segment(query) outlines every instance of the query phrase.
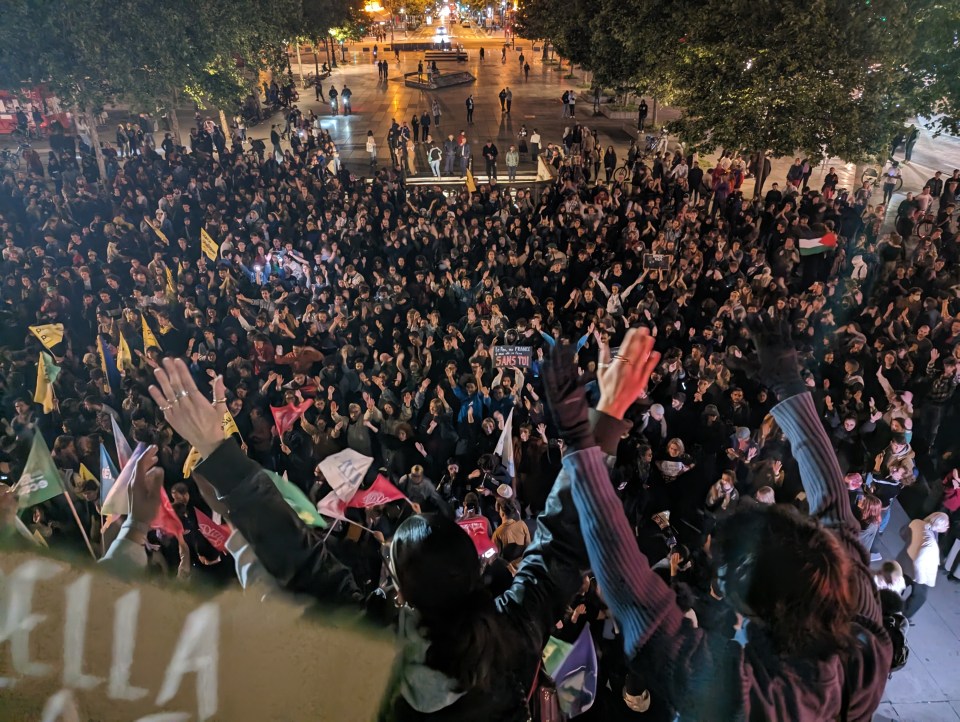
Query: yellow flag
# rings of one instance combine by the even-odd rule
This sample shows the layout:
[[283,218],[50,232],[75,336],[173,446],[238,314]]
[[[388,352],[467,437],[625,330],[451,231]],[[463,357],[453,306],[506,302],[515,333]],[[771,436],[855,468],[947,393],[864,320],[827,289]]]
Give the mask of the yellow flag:
[[168,239],[165,235],[160,229],[159,224],[157,224],[148,220],[148,223],[155,232],[160,239],[168,246],[170,245]]
[[176,287],[173,276],[172,272],[168,266],[165,266],[166,278],[167,284],[166,291],[167,295],[172,298],[176,296]]
[[470,193],[476,192],[477,189],[471,169],[467,167],[466,174],[466,187]]
[[116,362],[118,371],[122,371],[126,368],[133,367],[133,360],[131,350],[121,331],[119,337],[119,341],[118,352]]
[[219,245],[209,234],[205,229],[201,228],[200,234],[201,238],[201,251],[212,261],[217,261],[219,254]]
[[201,460],[201,457],[199,453],[192,445],[184,464],[182,472],[185,479],[190,477],[193,470]]
[[106,357],[102,336],[98,334],[97,343],[98,354],[100,358],[101,368],[104,374],[104,383],[103,388],[104,392],[108,394],[112,392],[110,381],[110,373],[107,366]]
[[55,406],[54,388],[50,380],[49,373],[46,360],[47,354],[40,352],[37,367],[37,378],[34,399],[35,402],[42,403],[44,413],[49,413],[54,410]]
[[92,481],[96,482],[97,480],[90,470],[81,462],[79,472],[79,477],[81,481]]
[[161,348],[156,336],[150,328],[145,316],[142,316],[142,331],[144,351],[152,347]]
[[227,410],[225,410],[222,422],[222,426],[224,434],[224,439],[227,439],[234,434],[236,434],[242,438],[235,420],[228,408]]
[[64,332],[64,328],[63,324],[44,324],[46,325],[30,326],[29,329],[41,342],[47,349],[52,350],[52,347],[59,343],[63,340]]

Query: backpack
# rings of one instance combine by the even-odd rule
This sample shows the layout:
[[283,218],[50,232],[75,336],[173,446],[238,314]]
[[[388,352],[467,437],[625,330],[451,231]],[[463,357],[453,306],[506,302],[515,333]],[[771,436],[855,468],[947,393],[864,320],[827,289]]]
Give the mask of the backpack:
[[893,651],[890,674],[906,666],[909,655],[909,648],[907,644],[907,632],[910,624],[902,612],[898,612],[883,615],[882,623],[891,640]]
[[562,96],[562,100],[563,104],[567,104],[569,101],[569,91],[565,91]]

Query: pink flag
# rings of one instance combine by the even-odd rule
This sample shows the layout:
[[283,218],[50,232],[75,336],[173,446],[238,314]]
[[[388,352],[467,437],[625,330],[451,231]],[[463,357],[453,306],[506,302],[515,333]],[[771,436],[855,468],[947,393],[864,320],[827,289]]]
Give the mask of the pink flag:
[[309,409],[313,402],[312,400],[305,400],[300,405],[289,404],[282,407],[271,407],[271,411],[280,437],[288,430],[293,427],[294,423]]
[[335,492],[331,492],[317,504],[317,512],[324,516],[335,519],[345,519],[346,503],[339,498]]
[[184,529],[180,520],[173,508],[165,490],[161,487],[161,502],[157,514],[152,523],[152,528],[160,530],[171,536],[178,537],[183,535]]
[[226,542],[230,535],[229,529],[225,526],[216,523],[199,509],[195,507],[195,512],[198,525],[200,532],[210,543],[215,548],[222,553],[226,553]]
[[457,524],[468,534],[473,542],[479,556],[482,557],[492,556],[496,551],[496,547],[489,535],[489,521],[483,516],[457,520]]
[[354,508],[368,508],[389,503],[395,501],[406,499],[405,495],[383,476],[379,474],[372,485],[367,490],[359,489],[346,506]]

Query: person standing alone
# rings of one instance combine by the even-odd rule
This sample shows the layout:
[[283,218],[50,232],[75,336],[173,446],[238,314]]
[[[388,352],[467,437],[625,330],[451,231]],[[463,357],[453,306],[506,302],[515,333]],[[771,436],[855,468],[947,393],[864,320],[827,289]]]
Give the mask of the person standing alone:
[[472,94],[468,96],[465,102],[467,118],[467,124],[473,124],[474,102],[473,95]]

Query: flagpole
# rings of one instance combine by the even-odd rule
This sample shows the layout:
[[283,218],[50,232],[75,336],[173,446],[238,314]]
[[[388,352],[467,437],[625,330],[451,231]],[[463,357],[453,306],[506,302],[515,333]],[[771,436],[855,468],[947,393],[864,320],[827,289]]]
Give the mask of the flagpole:
[[94,561],[98,560],[86,531],[82,524],[69,491],[65,489],[64,491],[64,495],[69,505],[79,529],[83,537],[87,547]]

